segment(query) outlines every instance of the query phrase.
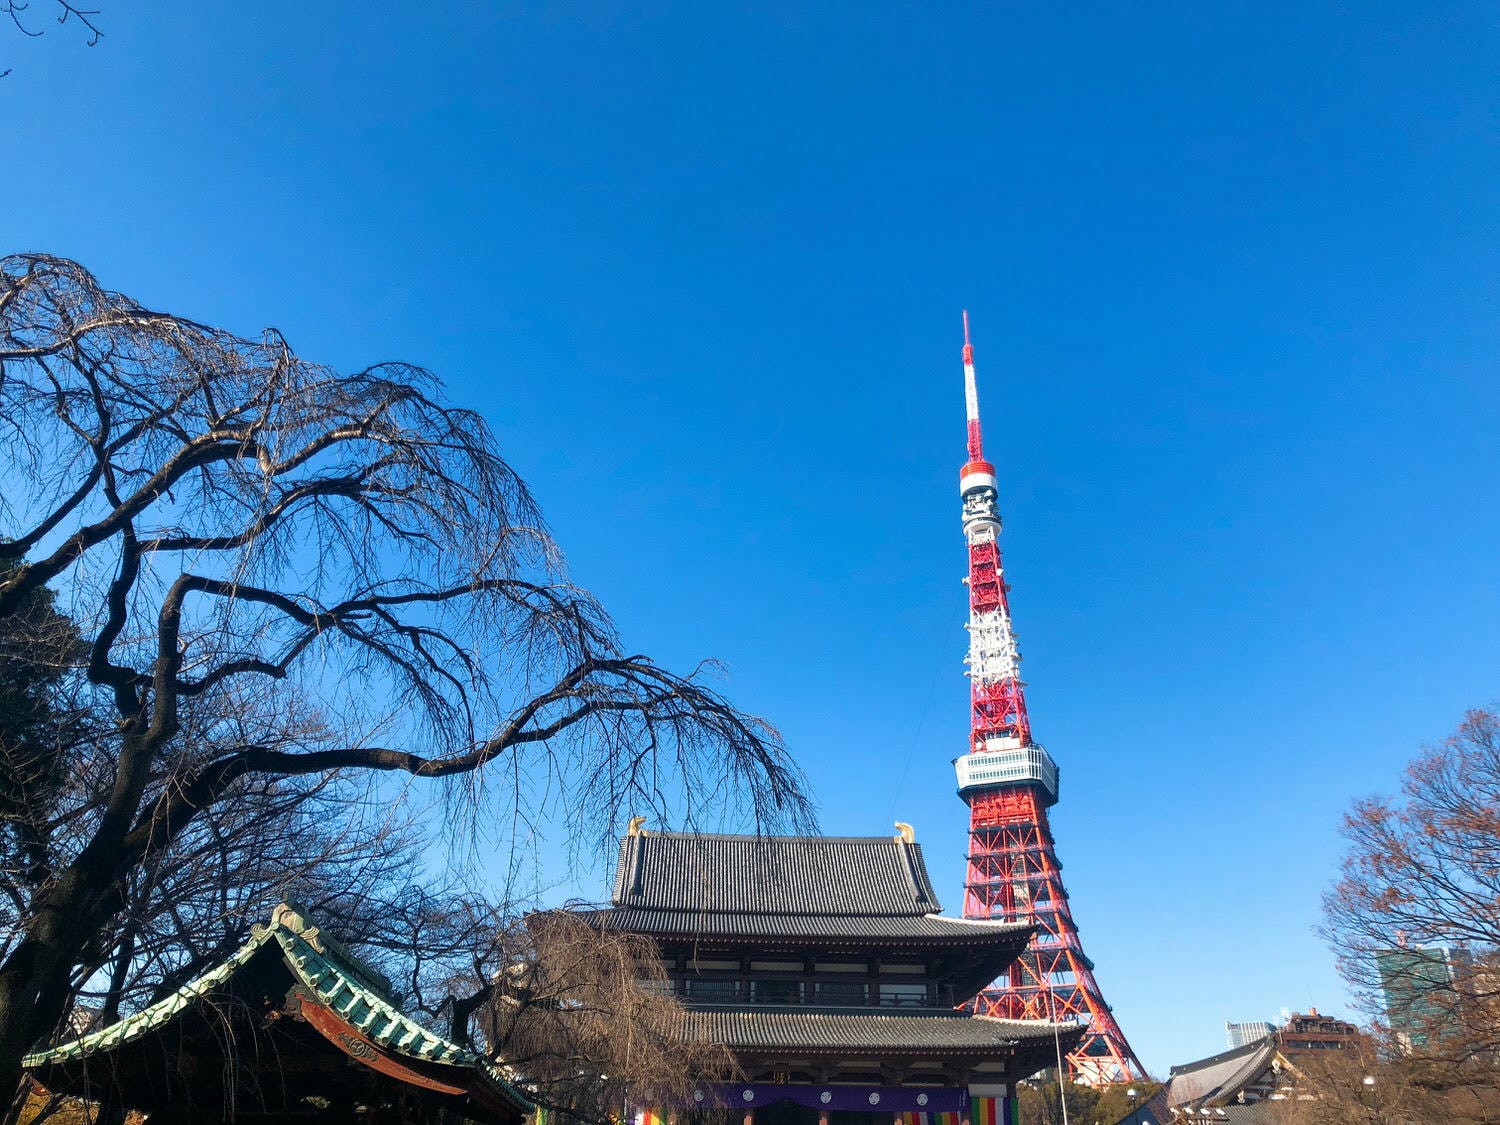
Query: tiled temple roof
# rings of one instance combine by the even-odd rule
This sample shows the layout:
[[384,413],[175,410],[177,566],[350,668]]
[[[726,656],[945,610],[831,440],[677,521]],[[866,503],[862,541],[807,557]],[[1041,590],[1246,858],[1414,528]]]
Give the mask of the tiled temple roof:
[[612,902],[618,908],[758,915],[922,916],[942,911],[927,872],[920,845],[895,837],[855,838],[733,836],[637,832],[623,838]]
[[578,913],[604,928],[646,935],[664,942],[689,942],[830,955],[898,950],[942,955],[942,980],[954,988],[956,1002],[970,998],[1022,952],[1036,928],[1031,922],[1010,923],[943,918],[919,845],[909,838],[909,829],[894,837],[760,837],[641,832],[637,823],[622,841],[611,907]]
[[255,925],[248,941],[225,961],[162,1000],[106,1028],[23,1059],[24,1066],[35,1071],[106,1052],[141,1039],[173,1021],[194,1004],[225,988],[237,972],[263,951],[279,946],[281,957],[296,981],[311,991],[322,1004],[370,1040],[399,1055],[426,1062],[467,1068],[482,1076],[497,1094],[523,1114],[532,1111],[531,1103],[482,1057],[421,1026],[397,1008],[389,996],[390,984],[329,935],[323,933],[292,905],[277,906],[268,925]]
[[1211,1122],[1215,1125],[1278,1125],[1287,1119],[1287,1109],[1285,1103],[1277,1101],[1264,1101],[1250,1104],[1229,1104],[1222,1106],[1201,1108],[1192,1116],[1182,1115],[1174,1120],[1198,1122],[1207,1125]]
[[884,1009],[726,1006],[690,1009],[685,1014],[687,1033],[694,1038],[718,1043],[737,1051],[793,1049],[815,1053],[821,1051],[869,1051],[879,1054],[929,1054],[945,1052],[1005,1055],[1019,1044],[1052,1043],[1056,1035],[1064,1052],[1070,1050],[1083,1030],[1078,1024],[990,1019],[948,1010],[897,1014]]
[[1195,1062],[1172,1067],[1168,1085],[1169,1103],[1175,1107],[1191,1103],[1208,1104],[1231,1100],[1270,1065],[1277,1051],[1277,1043],[1273,1035]]

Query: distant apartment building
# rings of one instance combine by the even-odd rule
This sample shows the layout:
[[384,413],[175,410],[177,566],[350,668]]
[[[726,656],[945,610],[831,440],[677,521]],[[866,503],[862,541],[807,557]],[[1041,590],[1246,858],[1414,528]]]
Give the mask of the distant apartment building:
[[1227,1047],[1232,1050],[1256,1042],[1273,1034],[1277,1027],[1269,1021],[1225,1022],[1225,1028]]

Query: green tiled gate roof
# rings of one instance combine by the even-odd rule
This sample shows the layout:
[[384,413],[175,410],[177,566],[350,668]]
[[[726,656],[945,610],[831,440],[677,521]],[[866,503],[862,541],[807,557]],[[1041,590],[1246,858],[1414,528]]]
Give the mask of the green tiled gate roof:
[[398,1009],[390,998],[390,982],[360,961],[338,941],[320,931],[297,908],[285,903],[275,907],[269,924],[253,926],[250,939],[228,959],[164,999],[108,1027],[24,1059],[26,1068],[39,1068],[108,1050],[140,1038],[167,1024],[195,1002],[222,988],[262,948],[275,941],[294,976],[333,1012],[378,1045],[411,1059],[474,1069],[523,1114],[533,1110],[530,1101],[481,1056],[425,1028]]

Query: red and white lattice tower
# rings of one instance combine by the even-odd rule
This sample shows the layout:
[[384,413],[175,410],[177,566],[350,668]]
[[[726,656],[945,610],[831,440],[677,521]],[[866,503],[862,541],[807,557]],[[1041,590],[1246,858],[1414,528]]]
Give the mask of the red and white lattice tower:
[[968,458],[960,473],[963,530],[968,543],[970,602],[968,673],[971,684],[971,739],[968,753],[955,760],[960,794],[970,808],[970,835],[964,913],[965,918],[1034,922],[1039,929],[1019,960],[973,1002],[978,1014],[1019,1019],[1074,1019],[1087,1025],[1086,1035],[1067,1061],[1073,1078],[1094,1084],[1125,1083],[1145,1074],[1101,994],[1072,917],[1046,812],[1058,799],[1058,769],[1045,749],[1033,742],[998,540],[1000,529],[995,468],[983,455],[973,354],[965,312],[963,356],[968,435]]

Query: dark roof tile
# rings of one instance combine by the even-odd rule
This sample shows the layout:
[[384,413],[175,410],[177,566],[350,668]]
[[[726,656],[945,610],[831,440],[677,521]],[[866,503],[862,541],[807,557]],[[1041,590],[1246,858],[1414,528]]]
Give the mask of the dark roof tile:
[[1246,1087],[1271,1064],[1277,1050],[1276,1037],[1270,1036],[1195,1062],[1172,1067],[1168,1084],[1169,1102],[1174,1106],[1231,1098]]
[[612,902],[617,907],[716,913],[828,916],[925,915],[941,911],[919,845],[891,837],[857,838],[724,836],[650,832],[623,838]]

